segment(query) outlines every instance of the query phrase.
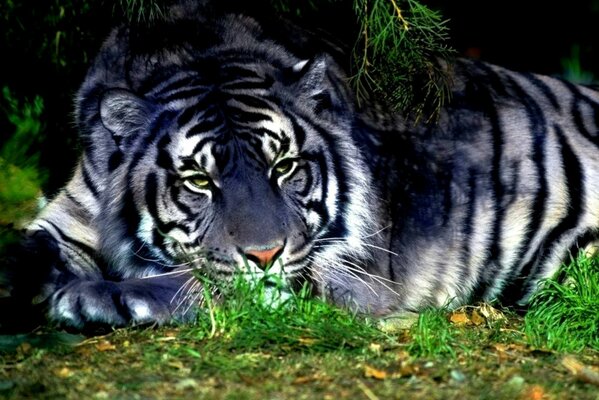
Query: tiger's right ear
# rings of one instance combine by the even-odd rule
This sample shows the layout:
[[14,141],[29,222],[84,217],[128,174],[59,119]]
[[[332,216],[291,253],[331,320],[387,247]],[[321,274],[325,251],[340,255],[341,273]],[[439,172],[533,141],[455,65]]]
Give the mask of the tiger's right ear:
[[143,99],[124,89],[112,89],[105,92],[100,101],[100,114],[102,123],[106,129],[112,133],[113,137],[118,145],[121,139],[135,134],[149,123],[151,108],[149,103]]

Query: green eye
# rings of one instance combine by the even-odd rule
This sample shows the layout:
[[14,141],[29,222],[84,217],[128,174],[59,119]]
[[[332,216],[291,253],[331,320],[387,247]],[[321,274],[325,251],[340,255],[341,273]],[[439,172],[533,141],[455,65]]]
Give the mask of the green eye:
[[191,190],[195,190],[199,189],[204,190],[209,189],[211,185],[211,180],[208,176],[204,175],[197,175],[186,178],[184,182]]
[[284,159],[275,165],[273,169],[276,174],[280,176],[289,173],[293,168],[295,164],[295,160],[289,159]]

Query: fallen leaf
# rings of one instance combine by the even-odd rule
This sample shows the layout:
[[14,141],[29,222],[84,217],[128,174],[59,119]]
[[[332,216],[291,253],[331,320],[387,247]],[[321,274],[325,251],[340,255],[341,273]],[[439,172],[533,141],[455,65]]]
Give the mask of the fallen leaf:
[[55,372],[56,376],[60,377],[61,378],[67,378],[73,375],[75,373],[67,367],[64,367],[59,370]]
[[95,348],[99,351],[101,352],[113,350],[116,350],[116,346],[110,342],[106,340],[103,340],[95,344]]
[[539,385],[534,385],[527,389],[522,397],[523,399],[530,400],[542,400],[545,396],[545,391],[543,387]]
[[473,309],[470,319],[471,321],[475,326],[479,326],[485,323],[485,321],[484,317],[481,316],[476,309],[474,311]]
[[312,376],[302,376],[295,378],[292,382],[292,384],[303,384],[314,381],[316,377]]
[[298,340],[300,344],[307,346],[310,346],[316,343],[317,341],[317,339],[311,338],[306,338],[300,337]]
[[367,366],[365,366],[364,375],[367,378],[372,378],[382,380],[387,378],[388,376],[387,372],[373,367]]
[[382,345],[377,343],[370,343],[368,347],[369,350],[373,352],[378,354],[380,353],[382,349]]
[[166,336],[164,337],[160,337],[155,340],[158,341],[163,342],[170,341],[175,341],[177,338],[173,336]]
[[500,311],[496,309],[488,304],[484,303],[482,303],[478,308],[481,314],[485,317],[487,321],[495,322],[496,321],[503,320],[507,320],[506,316]]
[[466,313],[462,311],[455,311],[453,312],[452,312],[449,319],[453,324],[458,325],[465,325],[471,322]]

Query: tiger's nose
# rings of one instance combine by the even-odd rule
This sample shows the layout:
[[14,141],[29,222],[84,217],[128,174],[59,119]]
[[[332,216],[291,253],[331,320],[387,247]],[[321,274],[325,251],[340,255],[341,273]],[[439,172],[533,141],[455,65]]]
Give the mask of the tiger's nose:
[[248,260],[254,261],[262,270],[266,270],[280,255],[285,245],[278,245],[271,247],[251,248],[247,248],[243,251]]

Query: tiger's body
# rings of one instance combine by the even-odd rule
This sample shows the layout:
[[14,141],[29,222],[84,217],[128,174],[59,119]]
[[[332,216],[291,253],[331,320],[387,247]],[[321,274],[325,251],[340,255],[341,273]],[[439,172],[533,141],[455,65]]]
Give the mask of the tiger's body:
[[191,319],[203,291],[190,269],[199,269],[221,280],[236,272],[261,275],[270,263],[269,273],[280,274],[291,287],[312,281],[315,292],[338,304],[376,315],[448,304],[455,306],[478,300],[525,304],[540,279],[552,276],[571,249],[593,239],[599,225],[599,93],[550,77],[519,73],[484,63],[460,60],[447,66],[452,82],[452,100],[441,111],[436,124],[415,124],[399,115],[357,106],[346,76],[332,56],[322,52],[307,54],[286,47],[249,18],[231,15],[209,22],[188,14],[140,35],[125,27],[115,30],[106,42],[77,95],[77,116],[84,152],[69,183],[30,226],[26,248],[31,250],[20,271],[28,286],[15,292],[44,306],[50,321],[81,329],[98,323],[112,326]]

